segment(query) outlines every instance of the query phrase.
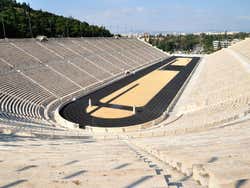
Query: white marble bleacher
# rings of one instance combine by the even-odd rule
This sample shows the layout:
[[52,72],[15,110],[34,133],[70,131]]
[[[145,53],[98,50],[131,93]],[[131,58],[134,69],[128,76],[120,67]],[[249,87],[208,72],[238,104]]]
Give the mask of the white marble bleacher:
[[[49,135],[53,132],[57,135],[63,136],[63,141],[45,139],[23,139],[19,137],[17,142],[8,140],[9,145],[0,142],[0,146],[4,148],[0,157],[0,165],[7,170],[0,174],[1,179],[0,186],[7,186],[20,180],[18,185],[26,187],[36,185],[46,186],[75,187],[79,186],[96,187],[132,187],[138,185],[142,187],[175,187],[194,188],[198,187],[221,188],[250,187],[250,162],[249,157],[250,134],[249,121],[245,112],[250,110],[249,105],[250,99],[249,74],[238,60],[226,50],[222,50],[205,58],[205,62],[199,74],[194,76],[175,107],[172,115],[183,115],[172,122],[167,120],[153,129],[116,135],[120,140],[113,140],[115,135],[97,135],[110,141],[95,140],[86,132],[80,133],[85,139],[73,139],[67,138],[66,133],[69,137],[77,133],[73,130],[71,131],[44,129],[44,135]],[[134,47],[132,43],[137,43],[137,41],[128,41],[124,43],[120,40],[110,39],[104,39],[113,47],[129,58],[133,58],[147,48],[146,43],[136,53],[132,52],[140,46]],[[12,110],[3,105],[4,113],[0,110],[0,117],[5,116],[12,120],[11,112],[18,114],[21,122],[23,117],[28,117],[25,111]],[[185,175],[184,177],[178,176],[176,182],[171,182],[174,172],[159,168],[155,170],[153,166],[158,166],[160,161]],[[143,61],[139,58],[133,61],[134,66],[141,66],[148,59],[153,60],[160,51],[154,49]],[[53,89],[60,86],[55,86],[43,81],[48,75],[42,72],[45,77],[41,77],[39,83],[47,87],[49,91],[61,94],[61,89]],[[82,67],[94,66],[90,63],[85,65],[85,59],[78,55],[78,62],[72,62]],[[4,93],[0,93],[0,100],[9,100]],[[152,160],[152,156],[156,156],[158,164]],[[245,119],[241,117],[235,117],[243,114],[246,115]],[[108,51],[109,47],[104,46],[104,51]],[[42,134],[38,127],[37,133]],[[51,75],[56,74],[51,69]],[[40,67],[34,74],[45,66]],[[199,181],[196,185],[193,180]],[[34,75],[33,80],[38,80]],[[53,64],[53,60],[47,64]],[[49,92],[49,96],[55,97]],[[38,86],[45,92],[44,88]],[[35,92],[29,95],[36,95]],[[98,44],[103,43],[99,40]],[[32,132],[36,133],[35,128]]]
[[110,53],[114,53],[120,58],[128,64],[133,67],[140,65],[140,62],[138,62],[138,58],[137,58],[130,53],[129,51],[130,49],[125,46],[125,47],[121,44],[117,44],[116,41],[118,39],[112,39],[110,40],[104,39],[103,43],[104,43],[114,49],[117,49],[113,52]]
[[35,40],[36,39],[23,39],[25,40],[20,39],[12,42],[10,43],[12,44],[17,48],[24,51],[22,52],[41,63],[45,63],[44,64],[53,60],[53,61],[60,60],[60,57],[59,57],[55,54],[43,46],[40,42]]
[[11,113],[12,115],[21,116],[29,118],[42,119],[43,115],[42,113],[45,107],[45,104],[51,101],[55,98],[46,92],[41,88],[23,76],[16,72],[12,72],[14,73],[9,73],[4,75],[0,75],[1,80],[0,87],[0,91],[3,96],[5,96],[1,98],[1,111],[7,113]]
[[39,61],[38,61],[35,59],[26,54],[21,50],[12,45],[12,43],[10,42],[5,42],[1,41],[0,44],[0,58],[1,64],[9,65],[10,66],[19,69],[24,68],[31,67],[39,65]]
[[[69,135],[57,139],[49,138],[43,139],[39,137],[34,138],[29,136],[27,140],[23,137],[9,137],[5,135],[1,137],[0,148],[9,148],[1,151],[0,161],[1,167],[6,170],[0,172],[0,187],[7,187],[14,184],[18,187],[100,187],[110,187],[125,188],[138,187],[145,188],[152,187],[163,188],[174,187],[197,188],[205,188],[180,173],[170,173],[172,170],[168,168],[159,161],[153,158],[142,151],[135,148],[125,141],[119,140],[114,141],[97,140],[87,135],[83,135],[78,138]],[[66,131],[55,130],[56,134],[61,134]],[[47,132],[53,132],[53,130],[44,130]],[[8,139],[8,144],[3,143]]]
[[250,76],[243,65],[225,49],[206,57],[204,61],[201,62],[202,69],[198,76],[195,80],[191,80],[190,87],[188,86],[187,90],[180,99],[175,108],[175,112],[180,114],[190,112],[211,106],[218,104],[221,104],[230,100],[236,99],[240,96],[244,95],[249,96],[250,91],[250,87],[248,83],[250,83]]
[[[80,48],[88,50],[88,51],[90,54],[87,58],[96,63],[103,68],[107,67],[105,68],[109,67],[112,69],[111,73],[115,74],[119,72],[122,72],[123,68],[121,65],[120,61],[114,60],[116,59],[108,54],[111,52],[112,52],[112,50],[108,51],[107,50],[103,50],[103,46],[97,44],[97,40],[98,41],[102,39],[81,39],[83,40],[76,41],[76,40],[74,41]],[[102,62],[100,65],[100,61]],[[109,69],[108,71],[110,72]]]
[[118,55],[117,50],[111,47],[106,44],[105,40],[101,39],[103,40],[95,40],[94,42],[90,43],[89,42],[90,46],[92,43],[94,47],[100,49],[101,51],[99,52],[100,56],[101,56],[105,59],[113,63],[114,64],[118,65],[120,69],[127,70],[133,68],[132,66],[123,61],[123,59],[119,58],[119,53]]
[[45,42],[41,42],[34,39],[9,39],[0,41],[0,62],[2,85],[0,90],[2,97],[1,116],[7,119],[12,116],[26,118],[30,121],[44,118],[44,111],[48,104],[55,100],[81,91],[91,86],[92,88],[96,84],[100,85],[105,80],[110,80],[114,77],[120,74],[124,74],[124,70],[133,70],[140,66],[146,65],[156,60],[154,53],[155,49],[151,48],[152,53],[143,53],[143,49],[150,51],[149,46],[145,47],[145,43],[139,42],[132,42],[138,39],[124,39],[100,38],[63,38],[61,39],[50,39]]
[[62,97],[63,96],[71,93],[80,89],[82,89],[80,87],[76,85],[71,81],[67,79],[65,79],[65,75],[61,75],[56,73],[48,67],[44,66],[42,66],[38,69],[33,69],[27,70],[24,72],[25,74],[26,75],[38,83],[58,97]]
[[[223,49],[204,58],[200,65],[202,68],[193,77],[174,109],[170,114],[170,118],[153,128],[125,134],[137,146],[154,155],[174,168],[200,182],[200,184],[209,188],[219,188],[250,187],[250,181],[249,140],[250,136],[249,128],[250,96],[250,78],[249,73],[238,58],[232,55],[228,49]],[[250,41],[243,41],[244,45],[233,46],[235,51],[241,51]]]
[[48,65],[61,73],[69,78],[73,81],[78,84],[82,87],[87,87],[87,86],[92,84],[96,82],[98,80],[93,76],[91,75],[86,73],[86,71],[82,71],[79,67],[73,66],[73,64],[69,62],[61,60],[61,61],[50,62]]
[[242,41],[237,43],[231,47],[229,48],[231,49],[243,56],[247,58],[250,62],[250,38],[248,38]]
[[145,48],[141,45],[142,46],[135,45],[137,44],[132,41],[134,40],[124,40],[123,43],[127,43],[127,44],[130,48],[134,50],[133,52],[140,57],[146,60],[147,61],[151,59],[152,59],[156,58],[153,56],[145,50]]
[[250,183],[249,179],[250,179],[249,143],[250,137],[249,120],[244,122],[238,123],[215,129],[205,131],[174,135],[149,137],[138,139],[134,139],[133,143],[139,147],[151,153],[174,168],[200,182],[200,184],[209,188],[234,188],[238,185],[242,185],[242,187],[249,187]]

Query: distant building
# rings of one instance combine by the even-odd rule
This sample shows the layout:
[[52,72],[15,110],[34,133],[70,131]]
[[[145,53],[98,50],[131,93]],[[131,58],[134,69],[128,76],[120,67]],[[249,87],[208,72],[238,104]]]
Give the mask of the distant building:
[[144,36],[143,37],[145,42],[149,42],[150,34],[148,33],[144,33]]
[[213,48],[214,50],[218,50],[220,47],[220,41],[213,41]]
[[213,49],[216,50],[223,48],[226,48],[231,45],[231,42],[227,40],[220,41],[216,40],[217,41],[213,41]]
[[220,44],[222,48],[226,48],[232,44],[227,40],[223,40],[225,41],[220,41]]

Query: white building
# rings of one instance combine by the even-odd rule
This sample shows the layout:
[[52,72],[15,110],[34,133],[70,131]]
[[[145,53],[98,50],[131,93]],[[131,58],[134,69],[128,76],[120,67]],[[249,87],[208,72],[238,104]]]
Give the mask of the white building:
[[232,43],[227,40],[220,41],[216,40],[217,41],[213,41],[213,46],[214,50],[217,50],[221,48],[226,48],[231,45],[231,44]]

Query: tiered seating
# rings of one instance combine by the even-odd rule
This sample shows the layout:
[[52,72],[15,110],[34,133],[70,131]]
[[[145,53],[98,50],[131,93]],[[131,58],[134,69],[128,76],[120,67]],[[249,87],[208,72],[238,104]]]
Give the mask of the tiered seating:
[[[75,40],[75,41],[67,39],[65,39],[63,45],[67,45],[67,48],[70,49],[75,52],[81,56],[86,58],[87,60],[92,62],[93,63],[98,67],[101,69],[102,69],[109,73],[114,74],[122,71],[115,64],[113,64],[100,56],[99,52],[91,51],[90,48],[91,48],[89,44],[87,47],[85,47],[81,45]],[[60,43],[62,42],[60,41],[59,41]]]
[[[88,49],[91,54],[98,54],[98,56],[102,58],[103,60],[108,61],[112,63],[112,66],[117,66],[115,67],[121,70],[127,69],[132,67],[123,63],[122,59],[119,58],[120,55],[117,53],[117,49],[112,47],[109,47],[105,46],[106,42],[104,39],[84,39],[82,40],[76,41],[74,42],[85,49]],[[93,55],[89,55],[91,56]]]
[[138,48],[133,45],[132,45],[128,42],[124,40],[123,42],[120,42],[120,45],[124,47],[126,49],[128,49],[127,53],[129,57],[134,58],[135,58],[136,61],[138,61],[138,63],[143,64],[143,61],[147,61],[148,57],[147,54],[145,57],[145,54],[140,52],[140,49],[142,48]]
[[[85,58],[82,58],[91,55],[91,53],[85,50],[78,47],[72,41],[76,42],[76,41],[80,40],[73,40],[61,39],[57,41],[56,39],[50,39],[48,42],[40,44],[45,46],[56,54],[57,54],[64,59],[63,62],[71,63],[71,65],[76,66],[72,68],[72,66],[67,66],[67,70],[74,69],[70,71],[75,71],[75,69],[79,69],[79,70],[84,73],[81,73],[83,77],[91,77],[90,80],[97,79],[102,80],[112,75],[106,72],[108,72],[108,71],[104,69],[104,71],[93,62],[91,62]],[[65,71],[65,68],[60,70]],[[57,69],[60,73],[61,71]],[[56,69],[55,65],[54,68]]]
[[[234,57],[226,50],[222,50],[205,58],[203,62],[201,62],[201,69],[198,76],[192,80],[189,86],[186,90],[176,107],[175,112],[180,114],[197,110],[204,108],[209,108],[209,106],[213,106],[218,104],[222,104],[228,101],[233,101],[240,97],[248,97],[250,92],[250,87],[248,83],[250,83],[250,75],[238,60]],[[246,101],[246,106],[249,101]]]
[[110,62],[109,62],[101,57],[100,56],[96,56],[92,55],[93,56],[88,56],[88,59],[93,62],[100,67],[102,67],[104,69],[108,69],[108,71],[112,74],[116,74],[122,72],[122,70],[116,66],[115,66]]
[[[0,40],[0,67],[1,87],[0,89],[1,99],[0,119],[12,119],[16,121],[28,121],[30,122],[44,119],[45,111],[48,104],[63,97],[83,91],[87,88],[93,87],[97,84],[100,85],[106,80],[110,80],[117,75],[124,74],[124,70],[134,70],[140,66],[145,65],[161,57],[166,57],[165,54],[157,57],[143,53],[144,44],[140,42],[133,44],[137,46],[133,49],[133,45],[130,41],[127,44],[126,40],[137,40],[135,39],[123,39],[119,40],[115,39],[95,38],[77,39],[70,38],[66,39],[50,39],[45,42],[39,42],[34,39]],[[152,47],[151,51],[156,51]]]
[[229,48],[235,51],[250,60],[250,38],[247,38],[247,39],[236,44]]
[[55,95],[59,97],[72,93],[75,91],[79,90],[80,88],[73,83],[72,81],[68,80],[66,76],[64,76],[57,74],[49,68],[45,66],[42,66],[38,69],[33,69],[27,70],[23,73],[29,77],[34,80],[45,88],[51,92]]
[[[233,56],[227,48],[204,58],[176,106],[168,119],[156,127],[149,130],[144,130],[137,132],[126,133],[126,136],[134,138],[133,143],[167,163],[171,166],[200,182],[201,184],[210,188],[239,187],[249,187],[250,170],[249,165],[249,139],[250,131],[249,127],[250,97],[250,75],[237,57]],[[240,50],[237,46],[233,47],[240,51],[244,47],[239,43]]]
[[95,77],[88,74],[85,73],[87,72],[80,71],[82,70],[77,67],[73,66],[73,64],[68,62],[62,61],[55,61],[57,62],[53,62],[49,63],[49,66],[54,68],[54,69],[58,71],[69,78],[76,83],[82,86],[82,87],[86,87],[91,84],[92,84],[98,80]]
[[137,58],[133,56],[134,58],[131,57],[131,53],[127,51],[131,49],[128,48],[125,48],[120,45],[115,43],[117,41],[115,40],[116,41],[110,40],[106,40],[102,42],[109,46],[113,48],[114,49],[115,49],[117,50],[112,53],[114,53],[122,60],[126,62],[128,64],[132,66],[138,66],[140,64],[137,59]]
[[0,42],[0,52],[1,62],[6,64],[7,63],[11,66],[12,66],[19,69],[22,68],[26,68],[35,66],[39,65],[39,62],[35,59],[24,53],[24,52],[12,45],[12,43],[6,42]]
[[112,76],[110,72],[109,72],[105,69],[98,66],[93,62],[86,58],[85,59],[79,58],[75,58],[70,60],[70,62],[71,62],[75,65],[79,67],[80,69],[85,71],[89,74],[90,74],[96,78],[96,79],[100,80],[104,80],[104,79]]
[[167,134],[171,135],[172,134],[176,135],[175,134],[191,132],[197,132],[202,130],[206,130],[213,127],[220,126],[223,124],[228,123],[237,119],[244,115],[244,111],[245,112],[249,109],[250,95],[246,96],[242,96],[230,101],[230,100],[216,105],[207,107],[193,112],[184,114],[179,120],[174,122],[175,123],[168,124],[162,123],[163,128],[161,129]]
[[79,46],[79,47],[84,49],[88,51],[90,53],[89,55],[95,54],[97,53],[99,54],[103,52],[103,51],[102,47],[97,47],[95,44],[98,39],[90,39],[86,38],[88,39],[74,40],[73,40],[75,44]]
[[114,66],[114,64],[116,65],[120,68],[119,69],[123,70],[127,70],[132,68],[131,66],[124,63],[119,59],[115,57],[116,56],[110,54],[104,53],[102,54],[101,52],[100,56],[107,61],[111,62]]
[[[93,45],[92,49],[97,48],[101,50],[99,53],[99,55],[113,64],[116,64],[121,69],[130,69],[131,67],[131,66],[123,62],[122,59],[118,58],[114,52],[116,53],[114,49],[107,46],[106,47],[105,41],[101,40],[96,40],[93,42],[89,43],[89,45]],[[108,52],[110,53],[107,53]]]
[[134,50],[133,52],[146,60],[146,61],[153,58],[155,57],[145,51],[145,48],[141,46],[137,46],[135,43],[131,42],[129,41],[131,40],[124,40],[123,43],[128,45],[131,49],[135,49]]
[[[190,82],[182,95],[169,119],[156,127],[142,131],[109,135],[98,134],[92,135],[84,131],[78,132],[36,125],[24,124],[32,135],[62,137],[64,141],[48,140],[39,139],[39,146],[36,139],[23,140],[20,136],[17,144],[15,137],[11,139],[1,135],[3,140],[8,140],[8,144],[1,142],[1,149],[0,164],[5,171],[0,172],[0,186],[6,187],[13,185],[28,187],[37,185],[48,186],[55,186],[116,187],[153,187],[218,188],[249,187],[250,171],[249,151],[250,139],[249,115],[250,91],[250,76],[240,61],[227,50],[223,50],[204,58]],[[35,119],[44,119],[42,114],[47,104],[58,97],[62,97],[91,84],[107,78],[117,73],[121,73],[124,65],[123,61],[116,64],[115,58],[127,57],[123,60],[133,68],[144,65],[161,57],[166,57],[161,52],[133,39],[73,39],[57,39],[57,41],[45,44],[52,57],[43,58],[40,63],[49,65],[38,65],[19,70],[14,69],[1,73],[0,94],[0,117],[20,121],[31,122]],[[245,44],[244,40],[244,45],[239,44],[233,49],[236,53],[240,53]],[[13,49],[18,49],[19,56],[32,57],[35,53],[30,56],[18,48]],[[10,129],[14,132],[17,126],[13,125],[11,128],[0,126],[0,134],[3,129]],[[122,139],[107,141],[96,140],[93,138],[111,139],[118,138]],[[182,176],[171,168],[166,168],[168,165],[181,172]],[[9,57],[5,53],[2,63]],[[80,140],[76,139],[75,133],[79,134]],[[106,61],[106,66],[102,66],[102,61]],[[81,75],[85,70],[89,75]],[[196,184],[193,179],[197,180],[201,185]],[[96,52],[102,54],[96,56]],[[33,56],[32,61],[37,60]],[[86,84],[81,82],[86,80]],[[31,43],[35,41],[27,41]]]
[[41,44],[49,49],[53,51],[57,54],[64,58],[64,59],[69,60],[75,57],[77,55],[68,49],[66,48],[65,48],[59,44],[58,43],[55,39],[50,39],[49,41],[42,43]]
[[1,80],[0,84],[1,102],[1,108],[2,116],[12,116],[26,118],[42,119],[43,117],[44,105],[51,101],[55,98],[40,87],[36,84],[32,82],[25,77],[16,72],[0,75]]
[[[156,187],[161,188],[176,187],[195,188],[201,188],[198,184],[187,177],[178,173],[168,175],[172,171],[157,160],[132,147],[124,141],[109,141],[95,140],[87,135],[79,138],[79,139],[67,137],[60,139],[22,139],[22,137],[14,137],[2,136],[2,139],[8,140],[8,143],[0,142],[0,148],[9,148],[1,150],[0,163],[2,168],[6,170],[0,170],[0,175],[1,179],[0,184],[1,187],[7,187],[10,185],[15,185],[18,187],[39,187],[43,186],[48,187],[110,187],[125,188],[139,187],[143,188]],[[18,142],[13,141],[18,138]]]
[[209,131],[182,135],[160,137],[137,139],[132,141],[139,147],[151,153],[178,170],[192,177],[203,185],[211,188],[215,187],[222,188],[226,187],[231,188],[237,187],[242,180],[245,180],[242,187],[249,187],[250,182],[248,181],[250,177],[249,152],[249,147],[250,141],[249,136],[250,134],[249,121],[248,121],[222,128]]
[[167,55],[163,53],[159,50],[157,49],[152,50],[151,47],[152,46],[148,46],[150,45],[144,43],[144,44],[141,44],[142,43],[141,42],[136,40],[132,40],[132,43],[138,46],[139,48],[140,46],[140,44],[142,45],[145,52],[147,52],[152,55],[156,57],[157,58],[161,57],[165,57]]
[[0,74],[3,73],[8,72],[12,70],[12,67],[10,65],[6,64],[6,62],[2,59],[0,57]]
[[13,44],[17,47],[21,49],[29,55],[36,58],[39,61],[43,63],[45,63],[49,62],[53,60],[53,61],[60,60],[60,58],[50,51],[42,46],[39,42],[36,41],[31,39],[30,40],[26,39],[28,40],[18,40],[13,42],[12,44]]
[[112,41],[115,46],[119,48],[121,53],[123,53],[123,54],[131,59],[134,59],[135,63],[140,65],[145,63],[145,59],[144,59],[143,55],[139,54],[136,52],[135,51],[137,50],[133,48],[135,47],[132,47],[120,41],[120,40],[121,39]]
[[172,114],[182,118],[180,118],[172,123],[163,122],[161,125],[163,127],[159,130],[154,130],[157,132],[164,131],[164,134],[169,135],[174,135],[182,133],[203,131],[213,127],[220,126],[223,124],[242,118],[248,114],[250,99],[250,75],[240,61],[231,55],[228,50],[224,49],[206,57],[200,64],[195,74],[173,110]]

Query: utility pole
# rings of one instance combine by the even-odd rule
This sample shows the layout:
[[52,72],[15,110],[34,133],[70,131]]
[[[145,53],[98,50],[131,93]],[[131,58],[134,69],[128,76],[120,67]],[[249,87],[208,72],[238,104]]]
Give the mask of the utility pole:
[[69,39],[69,22],[67,20],[66,27],[67,36]]
[[94,26],[95,24],[94,21],[91,27],[91,37],[94,37],[94,33],[95,35],[94,30]]
[[103,29],[106,27],[103,25],[101,25],[102,30],[101,35],[101,37],[104,37]]
[[30,6],[28,3],[28,17],[29,27],[31,38],[33,38],[32,26],[31,25],[30,11]]
[[119,33],[119,25],[117,25],[117,31],[116,32],[118,36]]
[[4,38],[6,38],[6,33],[5,29],[4,20],[3,16],[1,14],[2,26]]
[[52,30],[52,22],[53,21],[49,20],[50,28],[50,37],[53,37]]
[[82,23],[80,21],[80,37],[83,37],[82,32]]
[[29,27],[31,38],[33,38],[33,34],[32,30],[31,21],[30,14],[28,14],[29,26]]

